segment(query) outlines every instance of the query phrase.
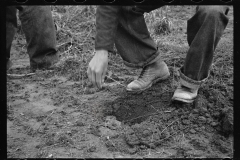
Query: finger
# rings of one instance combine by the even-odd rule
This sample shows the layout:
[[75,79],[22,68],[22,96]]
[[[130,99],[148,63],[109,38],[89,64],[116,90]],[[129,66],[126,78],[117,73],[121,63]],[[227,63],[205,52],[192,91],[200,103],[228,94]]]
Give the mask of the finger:
[[107,70],[107,69],[108,68],[104,69],[102,76],[102,80],[101,83],[104,83],[105,78]]
[[94,81],[93,80],[92,71],[90,67],[89,66],[87,72],[89,81],[93,84]]
[[96,81],[96,74],[93,70],[92,72],[91,77],[92,82],[95,87],[97,86]]
[[103,74],[97,73],[96,74],[96,83],[98,88],[102,88],[102,82],[101,84],[102,79],[102,76],[101,75]]

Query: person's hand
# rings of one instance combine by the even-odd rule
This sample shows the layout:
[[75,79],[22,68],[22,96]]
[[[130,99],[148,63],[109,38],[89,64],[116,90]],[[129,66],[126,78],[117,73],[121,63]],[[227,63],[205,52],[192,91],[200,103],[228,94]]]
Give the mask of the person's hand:
[[87,72],[88,77],[90,81],[93,85],[99,87],[97,88],[102,88],[102,84],[104,83],[104,79],[107,71],[108,63],[108,51],[104,50],[97,50],[94,56],[89,63],[89,64]]

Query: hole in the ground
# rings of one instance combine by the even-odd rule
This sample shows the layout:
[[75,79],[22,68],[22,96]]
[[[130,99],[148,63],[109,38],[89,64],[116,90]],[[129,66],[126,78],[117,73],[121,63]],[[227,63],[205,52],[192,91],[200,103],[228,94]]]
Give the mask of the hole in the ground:
[[137,99],[131,98],[133,99],[125,100],[119,99],[113,102],[111,102],[107,104],[104,105],[109,107],[106,107],[112,111],[107,111],[108,116],[109,115],[115,116],[118,121],[131,125],[133,125],[137,123],[140,123],[152,116],[161,115],[163,111],[161,110],[166,110],[164,106],[167,106],[161,102],[159,102],[155,104],[148,105],[144,100]]

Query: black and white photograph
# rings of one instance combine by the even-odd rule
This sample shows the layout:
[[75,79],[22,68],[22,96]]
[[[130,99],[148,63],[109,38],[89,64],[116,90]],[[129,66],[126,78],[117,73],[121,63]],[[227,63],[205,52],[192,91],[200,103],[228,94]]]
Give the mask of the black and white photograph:
[[52,3],[47,5],[28,5],[24,3],[6,6],[6,94],[7,158],[233,158],[234,154],[233,118],[234,90],[233,80],[234,12],[234,5],[202,5],[201,3],[193,5],[176,5],[160,3],[149,5],[138,3],[134,5],[86,5],[80,3],[76,4],[60,5]]

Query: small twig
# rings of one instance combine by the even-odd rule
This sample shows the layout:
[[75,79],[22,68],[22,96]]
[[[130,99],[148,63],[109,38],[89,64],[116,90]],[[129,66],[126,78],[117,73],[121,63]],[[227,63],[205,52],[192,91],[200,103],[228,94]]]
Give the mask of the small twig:
[[[56,110],[53,110],[50,115],[47,116],[42,122],[46,121],[55,111]],[[41,126],[40,124],[38,128],[36,131],[37,133],[38,131]],[[46,123],[43,125],[46,126]],[[34,125],[35,125],[35,124],[34,123]]]
[[112,80],[120,85],[124,87],[127,87],[125,86],[119,82],[115,80],[108,76],[105,76],[108,78]]
[[161,112],[153,106],[151,104],[150,106],[155,109],[159,114]]
[[52,70],[45,70],[47,71],[42,71],[33,73],[23,74],[8,74],[6,75],[10,78],[21,78],[35,75],[39,73],[50,72],[54,71]]
[[21,78],[34,75],[37,73],[29,73],[27,74],[7,74],[8,77],[13,78]]
[[178,120],[179,119],[176,120],[171,123],[165,128],[164,128],[160,134],[160,135],[171,125]]
[[167,139],[171,137],[177,133],[181,131],[180,130],[176,132],[169,136],[158,141],[155,143],[159,143],[162,142],[162,141]]

